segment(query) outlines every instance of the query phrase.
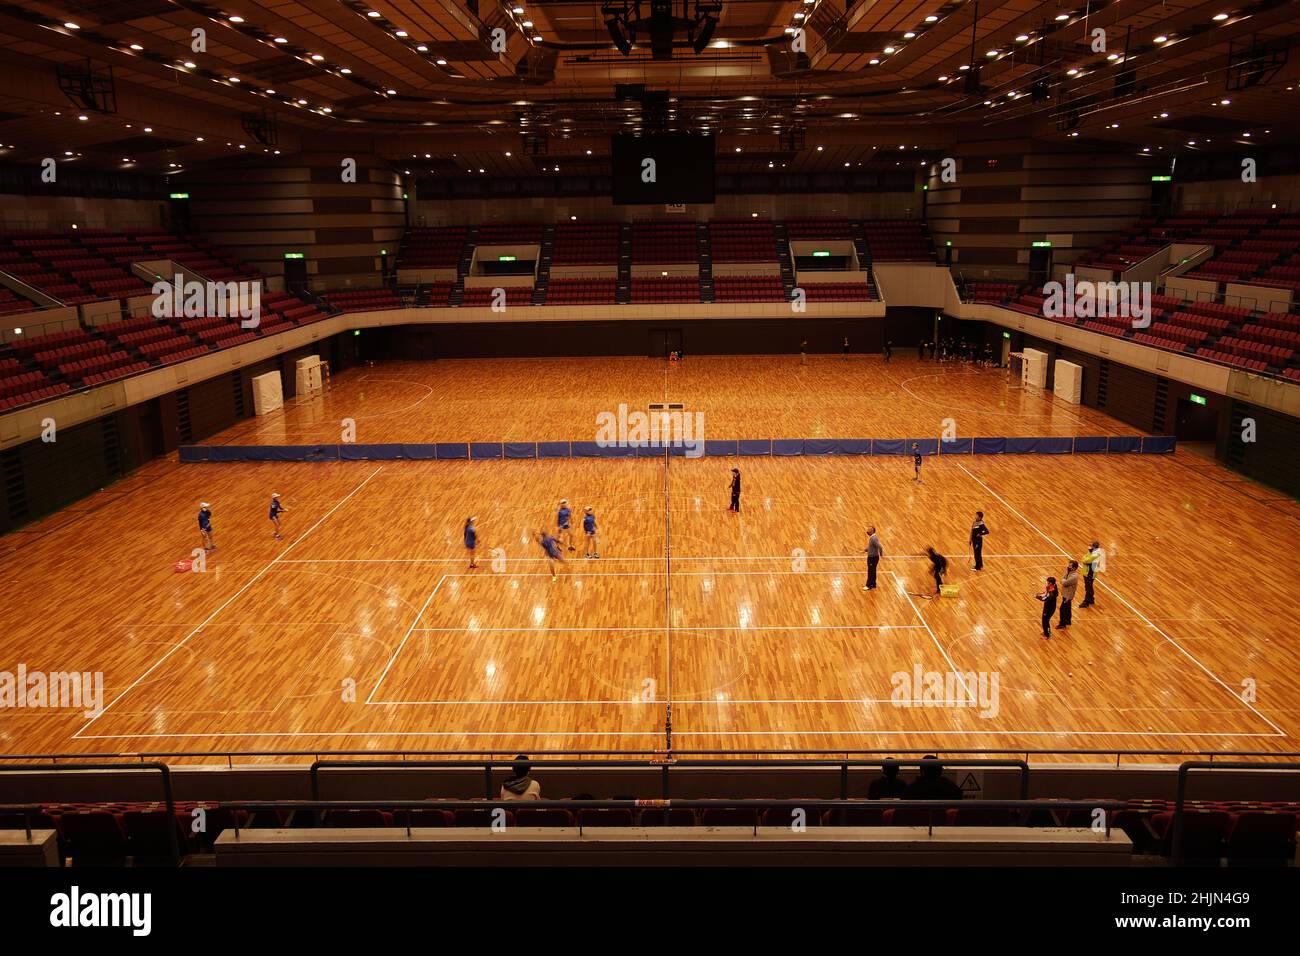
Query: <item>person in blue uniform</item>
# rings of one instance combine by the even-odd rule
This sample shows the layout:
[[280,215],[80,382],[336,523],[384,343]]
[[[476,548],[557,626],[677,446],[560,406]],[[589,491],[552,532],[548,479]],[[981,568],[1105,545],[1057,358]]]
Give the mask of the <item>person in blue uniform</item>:
[[213,539],[211,517],[211,507],[209,503],[202,502],[197,516],[199,529],[202,536],[205,551],[215,550],[216,546]]
[[559,543],[556,538],[544,530],[537,532],[536,539],[546,555],[548,560],[548,565],[551,573],[552,581],[556,580],[556,562],[564,563],[565,559]]
[[279,493],[273,493],[271,497],[271,501],[269,513],[269,519],[273,524],[273,539],[282,541],[280,515],[288,510],[281,502]]
[[934,596],[939,596],[942,592],[942,588],[944,581],[944,576],[947,570],[948,563],[946,558],[942,555],[935,551],[934,547],[926,547],[926,553],[931,563],[931,571],[935,584],[936,590]]
[[912,455],[914,460],[914,482],[923,483],[921,477],[922,455],[919,449],[918,443],[913,442],[911,446]]
[[585,543],[584,557],[599,559],[599,542],[594,511],[590,505],[584,509],[583,524]]
[[466,521],[463,530],[463,535],[464,545],[469,555],[469,569],[473,570],[477,567],[476,558],[477,532],[475,526],[476,517],[470,516]]
[[557,537],[567,546],[567,550],[571,552],[576,550],[573,544],[571,525],[572,512],[569,507],[567,499],[561,499],[557,513]]

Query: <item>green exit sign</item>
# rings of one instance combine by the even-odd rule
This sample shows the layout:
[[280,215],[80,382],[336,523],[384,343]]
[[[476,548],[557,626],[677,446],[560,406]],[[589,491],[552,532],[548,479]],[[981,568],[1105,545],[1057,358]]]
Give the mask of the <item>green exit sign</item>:
[[1011,338],[1011,334],[1009,332],[1005,331],[1001,334],[1004,339],[1009,339]]
[[1034,241],[1030,244],[1035,248],[1048,248],[1052,247],[1052,241]]
[[283,255],[286,260],[291,259],[305,259],[305,254],[298,252],[287,252]]
[[831,254],[830,251],[822,250],[817,250],[812,253],[813,257],[830,257]]
[[189,199],[190,195],[186,192],[174,192],[169,194],[169,198],[175,200],[185,199]]
[[1154,175],[1150,178],[1152,182],[1172,182],[1172,175]]
[[513,255],[501,255],[498,257],[498,261],[506,262],[509,261],[517,261],[517,257]]
[[1189,399],[1192,403],[1204,406],[1207,405],[1207,399],[1203,396],[1191,392]]

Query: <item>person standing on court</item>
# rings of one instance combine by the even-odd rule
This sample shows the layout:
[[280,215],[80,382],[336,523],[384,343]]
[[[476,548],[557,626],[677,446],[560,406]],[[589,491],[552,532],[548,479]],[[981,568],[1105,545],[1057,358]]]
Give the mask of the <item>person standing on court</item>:
[[892,342],[886,341],[883,348],[883,357],[886,364],[890,363],[892,356]]
[[940,596],[942,592],[942,587],[944,583],[944,575],[947,569],[947,559],[942,555],[936,552],[934,548],[927,546],[926,553],[930,560],[931,564],[931,570],[935,583],[936,588],[935,597]]
[[211,513],[211,507],[209,503],[205,502],[201,502],[200,509],[198,513],[198,524],[201,534],[205,551],[215,550],[217,546],[215,545],[212,534]]
[[801,355],[801,365],[807,365],[807,340],[802,340],[800,345]]
[[1058,590],[1056,578],[1049,576],[1046,581],[1045,591],[1035,597],[1043,603],[1041,622],[1042,636],[1050,640],[1050,626],[1051,618],[1056,610],[1058,598]]
[[922,455],[919,449],[918,443],[912,442],[911,449],[914,460],[914,482],[923,483],[921,477]]
[[1100,564],[1102,554],[1098,540],[1091,541],[1089,552],[1082,559],[1082,564],[1084,568],[1084,584],[1085,594],[1084,599],[1079,605],[1080,609],[1092,606],[1095,602],[1094,589],[1094,580]]
[[599,559],[599,543],[594,512],[592,506],[587,506],[584,510],[583,524],[585,540],[585,546],[584,557]]
[[571,526],[572,511],[569,507],[567,499],[561,499],[557,513],[557,538],[564,542],[570,552],[576,551],[573,542]]
[[970,541],[974,558],[973,570],[979,571],[983,570],[982,554],[983,538],[990,533],[984,521],[984,515],[983,511],[977,511],[970,533]]
[[466,521],[463,530],[463,535],[464,545],[469,555],[469,563],[468,568],[471,570],[476,569],[476,554],[477,532],[475,526],[476,517],[470,516]]
[[269,515],[269,519],[273,524],[273,540],[282,540],[281,529],[280,515],[288,510],[281,502],[279,493],[272,493]]
[[869,535],[869,543],[865,551],[867,555],[868,574],[866,583],[861,590],[868,591],[876,588],[876,581],[877,567],[880,559],[883,555],[883,548],[874,526],[869,526],[867,530]]
[[1072,559],[1068,564],[1067,569],[1060,583],[1060,615],[1056,629],[1066,629],[1072,624],[1072,602],[1076,593],[1079,579],[1078,568],[1080,564]]
[[846,335],[843,340],[842,347],[842,360],[847,360],[850,352],[850,344],[849,339]]
[[730,506],[727,510],[731,513],[738,513],[740,509],[741,479],[739,470],[733,467],[730,485]]

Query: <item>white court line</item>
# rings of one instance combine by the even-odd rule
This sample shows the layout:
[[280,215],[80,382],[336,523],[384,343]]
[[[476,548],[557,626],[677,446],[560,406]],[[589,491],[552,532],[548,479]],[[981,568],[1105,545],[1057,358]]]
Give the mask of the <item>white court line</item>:
[[[343,558],[329,559],[290,559],[280,563],[284,564],[305,563],[343,564],[364,563],[390,564],[415,563],[446,563],[463,565],[466,560],[462,557],[452,558],[400,558],[366,559]],[[674,556],[673,561],[789,561],[795,556],[788,554],[774,555],[722,556]],[[861,552],[841,555],[805,555],[800,559],[805,561],[852,560],[865,560],[865,555]],[[661,562],[665,559],[661,555],[650,555],[639,557],[616,557],[599,559],[601,564],[617,562]],[[1057,553],[1031,554],[1002,554],[985,551],[984,556],[988,558],[1056,558]],[[891,555],[889,560],[929,560],[926,555]],[[549,559],[535,557],[507,558],[513,563],[530,562],[543,562]]]
[[383,469],[382,464],[319,519],[305,532],[288,545],[269,563],[243,586],[217,608],[201,623],[163,655],[147,670],[77,731],[73,735],[73,739],[81,739],[83,732],[119,701],[136,687],[174,653],[180,649],[219,614],[245,592],[275,565],[282,560],[283,556],[305,539],[349,500],[359,492]]
[[[416,632],[446,632],[469,633],[492,632],[534,632],[539,633],[554,632],[641,632],[656,634],[663,630],[662,626],[630,627],[571,627],[525,626],[511,627],[471,628],[466,626],[415,628]],[[746,626],[734,625],[702,626],[673,626],[674,631],[716,631],[803,630],[885,630],[924,629],[924,624],[907,625],[790,625]]]
[[[1244,706],[1277,732],[1273,736],[1288,736],[1285,732],[1275,723],[1242,698],[1234,689],[1215,674],[1137,609],[1117,591],[1103,581],[1099,581],[1100,586],[1109,591],[1152,629],[1229,693],[1236,702]],[[1060,554],[1068,558],[1072,556],[1040,529],[964,466],[958,463],[959,467],[971,478],[1043,538],[1059,550]]]
[[371,703],[380,685],[397,659],[416,626],[422,618],[426,610],[447,576],[443,575],[432,590],[420,610],[414,618],[410,627],[388,662],[365,702],[367,704]]
[[[214,733],[123,734],[87,735],[80,739],[192,739],[198,737],[292,738],[315,737],[614,737],[664,736],[660,730],[634,731],[447,731],[443,732],[427,731],[379,732],[345,730],[341,731],[258,732],[252,733],[225,731]],[[1286,736],[1284,734],[1184,732],[1125,732],[1050,730],[1036,731],[1007,730],[943,730],[934,733],[952,736],[1010,734],[1026,736],[1140,737],[1149,739],[1163,737],[1192,738],[1252,738]],[[917,737],[921,732],[912,728],[904,730],[870,729],[845,730],[717,731],[674,731],[674,736],[787,736],[791,734],[818,734],[832,736],[856,736],[867,735]]]
[[940,643],[913,600],[904,583],[895,572],[890,571],[891,576],[895,579],[897,589],[904,595],[914,612],[921,621],[936,647],[947,662],[953,674],[961,674],[946,650]]

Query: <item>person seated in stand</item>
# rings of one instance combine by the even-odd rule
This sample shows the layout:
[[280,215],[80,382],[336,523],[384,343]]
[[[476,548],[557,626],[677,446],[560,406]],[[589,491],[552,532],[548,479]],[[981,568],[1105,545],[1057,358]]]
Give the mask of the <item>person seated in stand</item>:
[[882,799],[900,799],[904,797],[909,786],[898,778],[900,766],[895,760],[887,760],[882,767],[882,775],[871,783],[868,790],[868,798],[873,800]]
[[959,800],[963,798],[963,793],[959,786],[951,780],[943,776],[943,767],[936,755],[925,755],[922,760],[918,778],[907,787],[905,798],[911,800]]
[[531,766],[527,755],[520,754],[516,757],[512,767],[512,775],[502,783],[498,799],[505,801],[529,801],[542,799],[539,783],[530,776]]

